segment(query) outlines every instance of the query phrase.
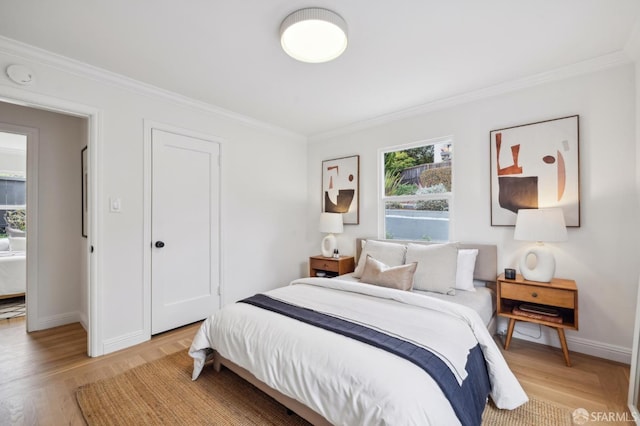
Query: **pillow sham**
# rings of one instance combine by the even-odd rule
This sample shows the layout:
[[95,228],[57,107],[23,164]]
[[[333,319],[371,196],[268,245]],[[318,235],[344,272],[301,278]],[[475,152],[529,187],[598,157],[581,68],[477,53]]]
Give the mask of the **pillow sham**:
[[367,255],[370,255],[375,259],[389,266],[399,266],[405,263],[406,246],[403,244],[378,241],[371,240],[367,240],[364,245],[359,258],[358,263],[353,273],[353,277],[357,278],[361,278],[366,262]]
[[478,249],[459,249],[458,251],[456,277],[456,284],[454,288],[469,291],[476,291],[473,280],[476,258],[478,254]]
[[398,266],[389,266],[375,259],[369,255],[366,255],[364,270],[360,282],[407,291],[412,289],[414,276],[417,266],[417,262]]
[[451,295],[455,295],[458,249],[455,243],[423,245],[409,243],[407,246],[406,263],[417,262],[417,268],[414,277],[414,289],[434,292]]

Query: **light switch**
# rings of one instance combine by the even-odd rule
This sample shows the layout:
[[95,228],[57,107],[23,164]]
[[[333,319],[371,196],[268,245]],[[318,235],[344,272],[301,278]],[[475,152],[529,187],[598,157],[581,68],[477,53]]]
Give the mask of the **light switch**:
[[120,198],[111,198],[110,201],[110,212],[119,213],[122,211],[122,202]]

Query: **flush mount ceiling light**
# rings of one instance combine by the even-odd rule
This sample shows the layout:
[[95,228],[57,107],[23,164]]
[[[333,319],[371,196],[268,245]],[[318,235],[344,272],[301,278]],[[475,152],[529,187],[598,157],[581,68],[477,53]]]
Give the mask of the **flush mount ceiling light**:
[[297,60],[309,63],[320,63],[330,61],[340,56],[345,50],[347,46],[347,26],[345,21],[337,14],[329,10],[320,8],[306,8],[294,12],[287,16],[282,23],[280,28],[281,46],[287,54]]

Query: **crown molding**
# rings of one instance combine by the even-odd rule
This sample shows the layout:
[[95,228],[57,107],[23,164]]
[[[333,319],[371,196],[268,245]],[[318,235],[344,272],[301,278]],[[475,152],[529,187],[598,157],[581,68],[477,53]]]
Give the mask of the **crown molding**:
[[[634,48],[640,44],[640,30],[637,24],[627,44],[622,50],[531,76],[432,101],[426,103],[369,119],[360,121],[335,129],[309,135],[305,138],[310,142],[316,142],[417,116],[423,114],[544,84],[631,63],[636,56],[640,56],[640,51]],[[255,119],[251,117],[207,103],[200,101],[82,62],[0,35],[0,52],[23,60],[58,69],[64,72],[127,90],[141,95],[155,97],[234,121],[256,129],[282,135],[297,137],[305,137],[305,135]]]
[[300,134],[284,128],[267,123],[233,111],[204,102],[146,83],[55,53],[0,35],[0,52],[9,55],[37,64],[54,68],[79,77],[93,80],[99,83],[115,86],[143,96],[152,96],[207,113],[211,113],[226,119],[238,122],[244,125],[261,130],[288,136],[305,137]]
[[521,90],[550,82],[557,81],[631,63],[632,59],[626,51],[622,50],[612,53],[520,79],[510,81],[453,96],[435,100],[419,105],[366,120],[360,121],[346,126],[325,132],[313,134],[308,137],[309,142],[317,142],[340,136],[349,134],[427,113],[444,109],[504,94]]

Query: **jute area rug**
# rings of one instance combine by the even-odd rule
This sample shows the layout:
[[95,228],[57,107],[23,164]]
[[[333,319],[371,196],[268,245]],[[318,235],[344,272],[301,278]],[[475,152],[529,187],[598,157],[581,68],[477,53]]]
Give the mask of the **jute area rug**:
[[[309,425],[306,421],[295,414],[287,414],[286,408],[227,369],[215,374],[209,365],[197,381],[191,382],[192,360],[184,350],[150,363],[139,366],[117,376],[85,385],[77,390],[76,397],[87,425],[284,425]],[[485,410],[482,424],[491,426],[558,425],[571,424],[571,415],[567,410],[539,400],[533,400],[514,411],[497,410],[490,402]]]

